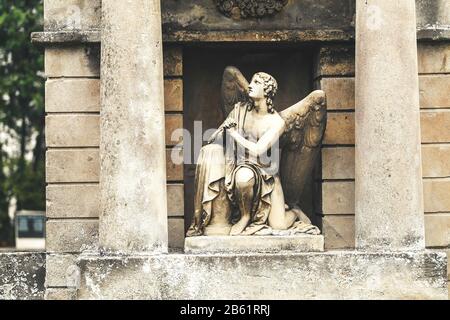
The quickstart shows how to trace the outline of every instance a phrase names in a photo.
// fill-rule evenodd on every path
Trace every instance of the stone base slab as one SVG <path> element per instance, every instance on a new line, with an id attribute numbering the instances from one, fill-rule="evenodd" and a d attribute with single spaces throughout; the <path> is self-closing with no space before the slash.
<path id="1" fill-rule="evenodd" d="M 196 255 L 190 254 L 177 254 L 146 256 L 82 256 L 78 262 L 81 273 L 81 285 L 78 291 L 78 299 L 191 299 L 195 300 L 210 299 L 230 300 L 243 299 L 447 299 L 447 258 L 445 252 L 429 251 L 417 252 L 379 253 L 355 251 L 336 251 L 320 253 Z"/>
<path id="2" fill-rule="evenodd" d="M 306 235 L 286 236 L 209 236 L 189 237 L 185 239 L 185 244 L 184 249 L 185 253 L 193 254 L 212 253 L 278 253 L 287 251 L 292 252 L 324 252 L 324 237 L 321 235 Z"/>

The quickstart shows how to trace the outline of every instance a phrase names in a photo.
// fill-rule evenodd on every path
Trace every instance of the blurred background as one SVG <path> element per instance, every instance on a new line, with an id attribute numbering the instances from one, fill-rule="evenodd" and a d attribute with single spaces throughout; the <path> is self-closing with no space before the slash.
<path id="1" fill-rule="evenodd" d="M 43 50 L 37 46 L 31 44 L 30 37 L 31 32 L 43 30 L 43 4 L 41 0 L 0 0 L 0 249 L 5 250 L 21 247 L 15 238 L 32 239 L 43 238 L 45 226 L 45 166 L 44 105 L 44 59 Z M 29 243 L 30 250 L 35 245 Z"/>

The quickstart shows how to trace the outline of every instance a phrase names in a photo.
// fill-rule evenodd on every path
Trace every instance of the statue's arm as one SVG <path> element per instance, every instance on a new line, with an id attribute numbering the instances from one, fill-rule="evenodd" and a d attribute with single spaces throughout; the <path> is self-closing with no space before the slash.
<path id="1" fill-rule="evenodd" d="M 276 125 L 267 131 L 256 143 L 248 140 L 241 135 L 237 130 L 233 128 L 228 130 L 230 135 L 238 144 L 246 149 L 248 149 L 250 153 L 255 155 L 260 156 L 267 152 L 278 140 L 281 135 L 284 131 L 284 124 L 285 123 L 281 122 Z"/>

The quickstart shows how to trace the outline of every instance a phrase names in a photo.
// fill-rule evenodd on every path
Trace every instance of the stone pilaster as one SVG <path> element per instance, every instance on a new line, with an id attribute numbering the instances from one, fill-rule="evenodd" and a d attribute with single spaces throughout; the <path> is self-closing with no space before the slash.
<path id="1" fill-rule="evenodd" d="M 355 171 L 355 207 L 356 245 L 359 249 L 414 250 L 425 249 L 422 182 L 419 97 L 417 55 L 415 0 L 394 1 L 386 0 L 357 0 L 356 37 L 356 103 L 355 132 L 356 136 Z"/>
<path id="2" fill-rule="evenodd" d="M 127 1 L 105 0 L 102 3 L 102 32 L 101 97 L 102 101 L 101 121 L 100 157 L 101 163 L 100 186 L 101 207 L 100 224 L 100 245 L 102 249 L 125 253 L 156 253 L 167 252 L 167 214 L 164 103 L 162 40 L 160 0 L 139 0 Z"/>

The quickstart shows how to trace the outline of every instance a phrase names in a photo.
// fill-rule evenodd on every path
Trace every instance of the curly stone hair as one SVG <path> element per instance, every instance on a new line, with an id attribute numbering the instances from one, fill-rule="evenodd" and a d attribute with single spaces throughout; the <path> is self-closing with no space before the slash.
<path id="1" fill-rule="evenodd" d="M 277 82 L 274 77 L 266 73 L 262 72 L 259 72 L 254 75 L 254 77 L 258 77 L 263 80 L 264 91 L 268 108 L 268 112 L 270 113 L 274 113 L 275 111 L 273 104 L 273 100 L 278 90 L 278 86 Z M 249 109 L 250 111 L 253 107 L 253 106 L 252 104 Z"/>

